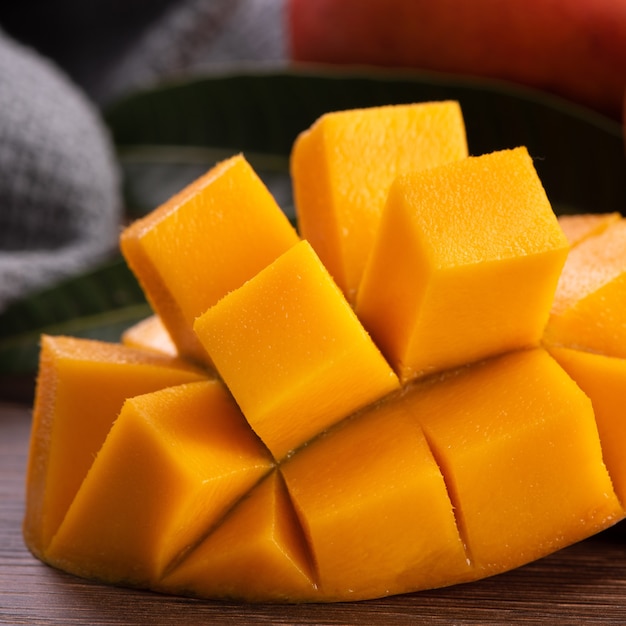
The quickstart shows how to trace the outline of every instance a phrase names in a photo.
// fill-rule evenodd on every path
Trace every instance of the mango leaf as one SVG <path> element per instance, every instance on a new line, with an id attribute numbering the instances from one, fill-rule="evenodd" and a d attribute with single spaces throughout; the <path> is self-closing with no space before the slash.
<path id="1" fill-rule="evenodd" d="M 150 314 L 151 310 L 136 280 L 120 256 L 119 257 L 87 273 L 67 280 L 12 304 L 0 316 L 0 374 L 33 374 L 37 369 L 40 334 L 67 335 L 113 341 L 118 341 L 122 332 L 129 326 Z"/>
<path id="2" fill-rule="evenodd" d="M 525 144 L 535 159 L 536 167 L 557 212 L 623 212 L 626 207 L 626 161 L 622 133 L 619 125 L 596 114 L 544 94 L 498 83 L 431 74 L 371 71 L 317 70 L 300 68 L 289 71 L 238 71 L 186 80 L 135 93 L 113 104 L 103 114 L 118 148 L 129 218 L 148 212 L 221 159 L 242 151 L 273 193 L 288 216 L 294 218 L 287 158 L 295 137 L 323 113 L 334 110 L 397 103 L 451 99 L 460 101 L 465 117 L 471 154 L 478 154 Z M 62 334 L 116 341 L 124 329 L 151 312 L 132 274 L 120 259 L 18 302 L 0 314 L 0 376 L 34 375 L 37 365 L 40 333 Z"/>
<path id="3" fill-rule="evenodd" d="M 270 71 L 202 77 L 134 94 L 110 107 L 106 117 L 115 139 L 126 176 L 129 206 L 140 212 L 150 209 L 165 196 L 221 158 L 243 151 L 260 175 L 279 188 L 279 203 L 292 215 L 287 158 L 295 137 L 324 112 L 349 108 L 432 100 L 455 99 L 461 103 L 467 128 L 470 151 L 473 155 L 526 144 L 557 213 L 625 211 L 626 205 L 626 159 L 621 127 L 616 123 L 590 111 L 543 93 L 502 83 L 432 74 L 368 71 L 349 73 L 339 70 L 316 73 L 302 69 L 282 72 Z M 157 177 L 165 184 L 154 184 Z"/>

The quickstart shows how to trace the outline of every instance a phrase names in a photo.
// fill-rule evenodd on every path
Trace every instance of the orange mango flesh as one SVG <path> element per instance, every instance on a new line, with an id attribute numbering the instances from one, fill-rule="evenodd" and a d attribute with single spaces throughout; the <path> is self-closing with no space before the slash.
<path id="1" fill-rule="evenodd" d="M 624 419 L 624 391 L 626 387 L 626 360 L 619 358 L 562 347 L 551 347 L 550 352 L 590 399 L 593 405 L 605 461 L 613 481 L 616 493 L 622 503 L 626 503 L 626 456 L 623 449 L 623 443 L 626 439 L 626 419 Z"/>
<path id="2" fill-rule="evenodd" d="M 375 238 L 380 217 L 389 187 L 396 176 L 404 171 L 414 171 L 465 158 L 468 153 L 463 117 L 458 103 L 450 101 L 378 107 L 329 113 L 321 117 L 313 126 L 298 137 L 292 151 L 291 168 L 294 185 L 294 198 L 300 232 L 312 245 L 350 302 L 354 301 L 366 261 Z"/>
<path id="3" fill-rule="evenodd" d="M 241 600 L 286 602 L 295 599 L 317 599 L 321 596 L 316 585 L 315 568 L 310 551 L 283 480 L 278 472 L 273 472 L 246 497 L 231 510 L 224 522 L 213 532 L 174 569 L 166 575 L 157 587 L 163 591 L 203 597 L 224 597 Z"/>
<path id="4" fill-rule="evenodd" d="M 611 480 L 604 464 L 592 407 L 589 399 L 545 351 L 539 348 L 509 354 L 454 372 L 440 380 L 426 381 L 409 390 L 405 400 L 414 418 L 422 427 L 443 474 L 455 509 L 460 532 L 467 546 L 468 555 L 477 578 L 509 569 L 543 556 L 605 527 L 622 518 L 623 510 L 613 491 Z"/>
<path id="5" fill-rule="evenodd" d="M 204 379 L 205 373 L 186 363 L 166 356 L 138 351 L 124 346 L 67 337 L 48 337 L 42 339 L 40 362 L 31 443 L 27 480 L 30 496 L 27 500 L 24 530 L 29 545 L 34 552 L 43 553 L 57 529 L 106 437 L 126 398 L 171 386 Z"/>
<path id="6" fill-rule="evenodd" d="M 412 419 L 402 399 L 394 397 L 353 417 L 311 443 L 283 465 L 281 469 L 309 541 L 318 569 L 320 596 L 332 600 L 355 600 L 447 584 L 469 578 L 470 570 L 444 479 L 419 425 Z"/>
<path id="7" fill-rule="evenodd" d="M 152 350 L 173 356 L 178 356 L 178 351 L 162 321 L 157 315 L 151 315 L 128 328 L 122 333 L 121 342 L 125 345 L 136 348 L 147 350 Z"/>
<path id="8" fill-rule="evenodd" d="M 538 344 L 549 314 L 555 287 L 568 250 L 568 243 L 560 228 L 526 149 L 519 148 L 485 155 L 398 177 L 392 186 L 382 218 L 378 236 L 358 294 L 356 311 L 363 323 L 403 381 L 508 351 Z"/>
<path id="9" fill-rule="evenodd" d="M 238 408 L 222 384 L 215 380 L 185 384 L 129 399 L 125 404 L 46 552 L 50 562 L 79 575 L 146 586 L 155 584 L 173 561 L 199 541 L 230 507 L 253 487 L 272 467 L 271 457 L 248 427 Z"/>
<path id="10" fill-rule="evenodd" d="M 569 244 L 550 208 L 525 150 L 515 149 L 399 176 L 390 188 L 433 177 L 419 192 L 434 197 L 421 217 L 405 209 L 417 200 L 392 190 L 361 290 L 372 311 L 391 291 L 396 299 L 377 309 L 382 324 L 405 324 L 390 336 L 408 337 L 429 318 L 435 339 L 405 353 L 428 364 L 402 369 L 366 325 L 324 265 L 320 251 L 288 229 L 240 156 L 223 163 L 121 236 L 125 252 L 155 309 L 155 316 L 125 334 L 123 347 L 60 338 L 45 339 L 42 354 L 28 475 L 24 535 L 28 546 L 42 561 L 80 576 L 168 593 L 259 602 L 321 602 L 363 599 L 470 581 L 513 568 L 602 530 L 624 517 L 617 417 L 618 381 L 624 366 L 620 358 L 600 366 L 588 355 L 575 355 L 583 364 L 578 372 L 541 333 Z M 450 187 L 456 185 L 473 215 L 459 222 L 451 212 Z M 334 147 L 326 134 L 319 154 L 307 154 L 312 172 L 322 172 Z M 129 359 L 144 368 L 148 389 L 136 389 L 125 369 Z M 581 285 L 600 262 L 588 253 L 576 267 Z M 568 256 L 609 232 L 613 226 L 589 231 Z M 382 126 L 396 127 L 394 107 L 375 111 Z M 236 196 L 247 195 L 253 202 L 244 219 L 234 207 Z M 330 214 L 319 218 L 331 241 L 338 233 Z M 403 292 L 430 285 L 416 304 Z M 73 494 L 64 492 L 62 472 L 73 473 Z M 608 391 L 616 400 L 608 408 L 595 397 Z M 491 335 L 491 320 L 506 318 L 512 318 Z M 453 344 L 464 357 L 448 360 Z M 465 331 L 457 332 L 461 304 Z M 345 175 L 363 185 L 361 173 Z M 557 359 L 536 345 L 542 340 Z M 338 138 L 357 137 L 354 128 Z M 296 178 L 309 175 L 295 167 Z M 501 214 L 491 209 L 502 200 Z"/>
<path id="11" fill-rule="evenodd" d="M 544 334 L 544 342 L 549 345 L 560 345 L 618 357 L 626 358 L 626 321 L 624 317 L 624 306 L 626 290 L 626 220 L 622 219 L 610 225 L 602 232 L 581 242 L 571 250 L 560 277 L 549 319 Z"/>
<path id="12" fill-rule="evenodd" d="M 121 234 L 121 249 L 129 265 L 138 278 L 154 310 L 161 318 L 181 354 L 204 364 L 211 363 L 192 331 L 194 319 L 232 289 L 238 287 L 299 240 L 297 234 L 267 189 L 242 155 L 238 155 L 218 164 L 207 173 L 146 217 L 135 222 Z M 208 237 L 212 245 L 205 245 Z"/>
<path id="13" fill-rule="evenodd" d="M 399 387 L 397 378 L 365 330 L 308 242 L 302 240 L 240 288 L 231 292 L 197 319 L 194 328 L 220 374 L 238 402 L 252 427 L 276 458 L 280 459 L 343 417 Z"/>
<path id="14" fill-rule="evenodd" d="M 596 214 L 583 214 L 561 215 L 558 218 L 559 223 L 572 248 L 589 237 L 599 234 L 605 230 L 609 225 L 619 220 L 621 217 L 619 213 Z"/>

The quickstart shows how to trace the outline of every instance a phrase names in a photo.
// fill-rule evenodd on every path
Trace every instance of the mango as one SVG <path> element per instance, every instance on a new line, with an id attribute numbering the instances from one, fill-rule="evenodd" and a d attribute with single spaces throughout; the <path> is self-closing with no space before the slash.
<path id="1" fill-rule="evenodd" d="M 157 583 L 171 561 L 200 540 L 203 535 L 237 500 L 241 499 L 272 466 L 271 456 L 249 429 L 235 402 L 220 382 L 215 380 L 170 387 L 154 393 L 134 397 L 127 400 L 58 529 L 46 551 L 51 563 L 82 576 L 96 576 L 110 582 L 123 580 L 128 584 L 148 586 Z"/>
<path id="2" fill-rule="evenodd" d="M 522 147 L 398 173 L 389 184 L 354 302 L 340 286 L 312 243 L 295 232 L 241 154 L 221 163 L 173 199 L 121 233 L 122 247 L 155 309 L 152 315 L 126 331 L 117 345 L 65 337 L 43 337 L 27 477 L 24 540 L 43 562 L 78 576 L 165 593 L 254 602 L 333 602 L 365 599 L 461 583 L 504 572 L 597 533 L 624 518 L 625 466 L 621 449 L 624 359 L 618 355 L 593 353 L 550 341 L 569 280 L 575 303 L 593 294 L 587 311 L 601 317 L 604 300 L 595 296 L 609 283 L 609 303 L 619 301 L 621 262 L 603 257 L 598 247 L 619 248 L 622 220 L 602 224 L 590 219 L 576 226 L 585 233 L 572 246 L 551 209 L 527 151 Z M 383 126 L 395 127 L 396 109 L 375 110 Z M 601 337 L 605 330 L 581 322 L 589 337 Z M 329 155 L 321 153 L 307 161 L 315 171 Z M 624 325 L 615 306 L 608 327 Z M 348 146 L 326 144 L 328 154 Z"/>
<path id="3" fill-rule="evenodd" d="M 381 212 L 393 179 L 402 172 L 419 170 L 464 158 L 468 153 L 464 122 L 458 102 L 446 101 L 332 112 L 324 115 L 297 137 L 290 158 L 296 209 L 300 234 L 309 241 L 350 302 L 354 301 L 369 253 L 375 239 Z"/>
<path id="4" fill-rule="evenodd" d="M 120 239 L 121 249 L 129 265 L 139 280 L 150 302 L 162 321 L 181 355 L 206 365 L 211 363 L 193 332 L 194 319 L 228 292 L 244 283 L 266 265 L 298 241 L 298 235 L 265 186 L 241 154 L 218 164 L 208 172 L 144 218 L 136 221 L 123 232 Z M 206 245 L 207 236 L 211 238 L 211 245 Z"/>
<path id="5" fill-rule="evenodd" d="M 245 414 L 250 426 L 279 460 L 343 417 L 398 388 L 400 382 L 365 330 L 308 242 L 304 239 L 238 289 L 228 294 L 196 320 L 194 328 L 220 374 Z"/>
<path id="6" fill-rule="evenodd" d="M 27 498 L 24 531 L 31 550 L 42 555 L 57 530 L 120 410 L 125 400 L 130 397 L 171 386 L 204 379 L 206 374 L 186 362 L 154 353 L 145 352 L 118 345 L 69 337 L 44 336 L 41 343 L 40 362 L 30 447 L 31 462 L 28 467 L 27 480 L 31 497 Z"/>
<path id="7" fill-rule="evenodd" d="M 596 214 L 566 214 L 558 216 L 558 222 L 572 247 L 589 237 L 601 233 L 612 223 L 617 221 L 622 218 L 619 213 Z"/>
<path id="8" fill-rule="evenodd" d="M 403 381 L 511 350 L 538 345 L 550 312 L 554 291 L 569 248 L 526 149 L 519 148 L 466 159 L 427 170 L 398 176 L 391 187 L 374 248 L 369 259 L 357 298 L 355 312 Z"/>
<path id="9" fill-rule="evenodd" d="M 474 0 L 468 3 L 452 0 L 332 0 L 288 0 L 287 17 L 290 60 L 303 63 L 410 68 L 471 78 L 479 77 L 501 80 L 542 90 L 570 100 L 620 121 L 623 109 L 626 68 L 626 6 L 622 0 L 553 0 L 546 2 L 539 0 Z"/>
<path id="10" fill-rule="evenodd" d="M 623 314 L 624 298 L 626 291 L 626 221 L 621 219 L 609 225 L 600 233 L 581 242 L 571 250 L 559 279 L 544 336 L 544 344 L 576 348 L 617 357 L 626 357 L 626 321 Z"/>
<path id="11" fill-rule="evenodd" d="M 121 335 L 121 342 L 125 345 L 136 348 L 152 350 L 174 356 L 178 356 L 178 350 L 171 338 L 160 317 L 156 315 L 152 315 L 128 327 Z"/>
<path id="12" fill-rule="evenodd" d="M 626 503 L 626 455 L 624 455 L 622 443 L 626 438 L 626 421 L 624 417 L 624 389 L 626 389 L 626 359 L 587 352 L 570 348 L 553 346 L 549 348 L 551 354 L 591 400 L 594 411 L 605 461 L 610 473 L 616 493 L 622 503 Z"/>

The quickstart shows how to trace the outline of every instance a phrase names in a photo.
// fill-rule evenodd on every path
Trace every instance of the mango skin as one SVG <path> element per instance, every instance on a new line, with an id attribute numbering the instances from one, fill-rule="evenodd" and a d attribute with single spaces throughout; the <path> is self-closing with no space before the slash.
<path id="1" fill-rule="evenodd" d="M 621 120 L 626 82 L 626 2 L 622 0 L 529 0 L 437 0 L 302 0 L 289 0 L 288 9 L 291 60 L 300 62 L 409 67 L 472 76 L 500 79 L 547 91 L 591 108 L 616 120 Z"/>

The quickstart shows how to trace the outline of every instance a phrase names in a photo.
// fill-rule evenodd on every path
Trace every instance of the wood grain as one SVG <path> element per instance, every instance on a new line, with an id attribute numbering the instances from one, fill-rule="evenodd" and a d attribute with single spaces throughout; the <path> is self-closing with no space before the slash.
<path id="1" fill-rule="evenodd" d="M 303 624 L 320 626 L 360 624 L 366 625 L 453 624 L 626 624 L 626 531 L 620 526 L 523 568 L 479 582 L 443 589 L 357 603 L 298 605 L 246 605 L 223 602 L 206 602 L 111 587 L 85 581 L 52 569 L 33 558 L 22 543 L 20 526 L 23 514 L 24 476 L 30 426 L 30 410 L 26 405 L 0 403 L 0 624 L 127 625 L 158 624 L 282 625 Z"/>

